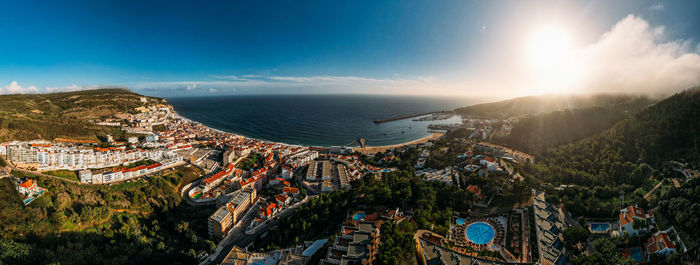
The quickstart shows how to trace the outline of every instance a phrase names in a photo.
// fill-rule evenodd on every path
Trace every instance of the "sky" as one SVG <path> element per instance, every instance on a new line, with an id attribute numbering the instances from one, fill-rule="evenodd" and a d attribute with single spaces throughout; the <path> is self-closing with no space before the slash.
<path id="1" fill-rule="evenodd" d="M 24 1 L 0 0 L 0 94 L 57 92 L 108 87 L 124 87 L 152 96 L 197 96 L 255 94 L 398 94 L 508 97 L 554 93 L 589 93 L 593 92 L 670 93 L 700 84 L 700 1 L 485 1 L 451 0 L 439 1 L 143 1 Z"/>

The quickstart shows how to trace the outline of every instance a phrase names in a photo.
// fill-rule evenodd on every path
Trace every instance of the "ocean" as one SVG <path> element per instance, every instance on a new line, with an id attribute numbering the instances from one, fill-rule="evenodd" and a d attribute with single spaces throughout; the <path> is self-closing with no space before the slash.
<path id="1" fill-rule="evenodd" d="M 461 119 L 457 115 L 447 120 L 433 121 L 414 121 L 407 119 L 376 124 L 372 121 L 398 116 L 444 110 L 448 110 L 483 102 L 477 99 L 462 97 L 391 96 L 365 95 L 274 95 L 250 96 L 191 97 L 181 97 L 165 98 L 181 116 L 213 128 L 253 138 L 285 143 L 324 147 L 348 144 L 359 137 L 365 137 L 368 146 L 377 146 L 403 143 L 431 135 L 427 128 L 427 124 L 445 124 L 460 123 Z"/>

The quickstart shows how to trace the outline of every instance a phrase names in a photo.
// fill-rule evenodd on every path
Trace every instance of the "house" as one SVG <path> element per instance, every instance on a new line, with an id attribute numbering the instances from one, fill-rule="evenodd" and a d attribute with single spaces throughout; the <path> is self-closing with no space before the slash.
<path id="1" fill-rule="evenodd" d="M 267 219 L 273 216 L 278 212 L 281 207 L 275 203 L 269 203 L 264 207 L 260 208 L 258 211 L 261 218 Z"/>
<path id="2" fill-rule="evenodd" d="M 491 157 L 486 157 L 482 159 L 481 158 L 480 163 L 481 165 L 486 166 L 489 171 L 495 171 L 498 169 L 498 165 L 495 158 Z"/>
<path id="3" fill-rule="evenodd" d="M 299 188 L 289 187 L 284 187 L 282 190 L 283 193 L 289 196 L 295 196 L 299 194 Z"/>
<path id="4" fill-rule="evenodd" d="M 619 218 L 619 228 L 622 235 L 626 234 L 635 236 L 640 234 L 638 232 L 644 232 L 648 231 L 648 226 L 655 223 L 654 214 L 651 210 L 646 212 L 641 208 L 634 206 L 628 206 L 620 211 Z M 638 227 L 636 229 L 634 225 L 635 221 L 643 223 L 643 227 Z"/>
<path id="5" fill-rule="evenodd" d="M 671 239 L 667 231 L 660 231 L 655 233 L 652 237 L 649 238 L 646 244 L 647 255 L 648 259 L 652 254 L 661 254 L 667 256 L 677 251 L 675 243 Z"/>
<path id="6" fill-rule="evenodd" d="M 466 188 L 475 195 L 479 200 L 483 200 L 484 198 L 484 196 L 481 189 L 474 185 L 470 185 Z"/>
<path id="7" fill-rule="evenodd" d="M 280 194 L 282 195 L 278 195 L 274 198 L 276 198 L 277 205 L 278 204 L 282 206 L 285 206 L 289 203 L 291 202 L 291 197 L 288 196 L 284 194 Z"/>
<path id="8" fill-rule="evenodd" d="M 32 179 L 28 179 L 24 181 L 23 181 L 18 185 L 18 189 L 20 193 L 25 194 L 31 193 L 33 190 L 37 188 L 37 185 L 36 180 Z"/>

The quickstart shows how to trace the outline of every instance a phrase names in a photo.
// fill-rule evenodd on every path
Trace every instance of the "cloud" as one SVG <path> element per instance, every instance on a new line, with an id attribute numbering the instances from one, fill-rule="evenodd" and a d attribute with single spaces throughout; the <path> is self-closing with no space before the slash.
<path id="1" fill-rule="evenodd" d="M 664 7 L 663 3 L 658 3 L 651 5 L 649 8 L 649 9 L 659 11 L 664 9 Z"/>
<path id="2" fill-rule="evenodd" d="M 110 86 L 88 85 L 82 86 L 73 84 L 75 85 L 60 87 L 55 87 L 47 86 L 43 89 L 40 89 L 35 86 L 30 86 L 24 87 L 20 85 L 17 81 L 13 81 L 8 85 L 3 86 L 5 87 L 0 87 L 0 94 L 26 94 L 49 93 L 66 92 L 86 90 L 96 89 L 103 88 L 108 88 L 123 87 L 121 86 Z"/>
<path id="3" fill-rule="evenodd" d="M 2 88 L 0 88 L 0 94 L 29 94 L 38 93 L 40 92 L 38 88 L 34 86 L 23 87 L 19 85 L 17 81 L 13 81 L 8 85 L 6 85 Z"/>
<path id="4" fill-rule="evenodd" d="M 391 78 L 374 78 L 355 76 L 333 76 L 329 75 L 309 76 L 256 75 L 208 75 L 215 80 L 202 80 L 159 82 L 146 82 L 133 85 L 133 89 L 140 91 L 157 93 L 162 90 L 178 93 L 231 93 L 235 92 L 248 94 L 271 93 L 283 94 L 290 93 L 338 93 L 342 94 L 359 93 L 382 93 L 386 94 L 397 93 L 411 93 L 415 94 L 424 93 L 426 89 L 435 88 L 432 92 L 439 93 L 438 79 L 430 77 L 409 77 L 395 76 Z"/>
<path id="5" fill-rule="evenodd" d="M 580 70 L 577 84 L 580 89 L 587 90 L 653 93 L 666 93 L 688 88 L 700 84 L 700 56 L 688 40 L 665 40 L 665 27 L 652 27 L 644 20 L 631 14 L 620 21 L 601 37 L 597 42 L 582 49 L 578 56 L 579 60 L 577 66 Z"/>

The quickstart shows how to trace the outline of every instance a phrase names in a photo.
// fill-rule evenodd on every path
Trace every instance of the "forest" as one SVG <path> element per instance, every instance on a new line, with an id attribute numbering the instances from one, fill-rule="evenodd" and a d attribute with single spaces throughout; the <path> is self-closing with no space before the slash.
<path id="1" fill-rule="evenodd" d="M 679 93 L 618 123 L 611 128 L 594 136 L 571 143 L 549 149 L 536 164 L 530 164 L 523 167 L 523 173 L 538 177 L 542 181 L 557 184 L 575 185 L 560 190 L 548 189 L 549 199 L 556 202 L 561 200 L 573 214 L 597 217 L 614 217 L 619 203 L 618 198 L 623 191 L 625 195 L 625 203 L 639 202 L 642 195 L 651 189 L 663 176 L 659 172 L 668 161 L 675 160 L 688 162 L 696 165 L 700 164 L 700 89 L 696 88 Z"/>
<path id="2" fill-rule="evenodd" d="M 593 108 L 565 110 L 530 116 L 522 118 L 513 126 L 511 133 L 504 137 L 493 139 L 498 144 L 507 146 L 538 156 L 542 155 L 547 150 L 553 147 L 574 142 L 601 132 L 610 128 L 618 122 L 626 117 L 622 112 L 600 107 Z"/>
<path id="3" fill-rule="evenodd" d="M 203 235 L 207 235 L 206 217 L 215 209 L 211 207 L 192 207 L 182 202 L 177 190 L 182 182 L 190 181 L 197 176 L 191 168 L 183 168 L 164 176 L 151 178 L 147 182 L 139 181 L 108 186 L 94 186 L 80 185 L 34 175 L 40 187 L 49 189 L 46 193 L 26 207 L 22 203 L 9 177 L 0 180 L 0 235 L 0 264 L 194 264 L 197 253 L 203 250 L 208 251 L 216 245 Z M 16 178 L 26 176 L 15 173 Z"/>

